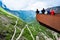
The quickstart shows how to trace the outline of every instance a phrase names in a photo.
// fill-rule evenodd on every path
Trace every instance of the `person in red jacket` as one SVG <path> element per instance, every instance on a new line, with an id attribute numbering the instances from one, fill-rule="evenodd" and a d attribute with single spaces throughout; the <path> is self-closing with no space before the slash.
<path id="1" fill-rule="evenodd" d="M 51 15 L 54 15 L 55 13 L 53 9 L 50 11 Z"/>

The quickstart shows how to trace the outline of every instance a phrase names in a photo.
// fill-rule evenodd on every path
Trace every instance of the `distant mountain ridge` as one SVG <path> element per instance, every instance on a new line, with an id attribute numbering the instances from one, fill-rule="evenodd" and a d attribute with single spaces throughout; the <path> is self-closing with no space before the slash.
<path id="1" fill-rule="evenodd" d="M 47 8 L 46 10 L 54 9 L 55 13 L 60 13 L 60 6 L 54 6 L 56 7 Z"/>
<path id="2" fill-rule="evenodd" d="M 36 13 L 34 11 L 30 10 L 24 11 L 26 10 L 17 10 L 19 11 L 15 10 L 17 11 L 13 10 L 10 10 L 6 8 L 4 8 L 5 10 L 19 17 L 20 19 L 21 17 L 24 21 L 29 22 L 33 20 L 34 18 L 35 20 L 35 17 Z"/>
<path id="3" fill-rule="evenodd" d="M 0 7 L 2 7 L 2 2 L 0 0 Z"/>

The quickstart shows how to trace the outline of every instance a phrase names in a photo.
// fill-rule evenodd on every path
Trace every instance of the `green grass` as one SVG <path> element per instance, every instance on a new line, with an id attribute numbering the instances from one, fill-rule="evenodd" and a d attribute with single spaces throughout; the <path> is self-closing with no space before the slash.
<path id="1" fill-rule="evenodd" d="M 15 23 L 18 18 L 18 22 L 16 26 L 22 29 L 25 25 L 26 24 L 23 20 L 19 18 L 14 15 L 13 15 L 6 11 L 2 8 L 0 6 L 0 33 L 1 35 L 5 35 L 5 37 L 6 35 L 5 40 L 11 40 L 11 38 L 14 32 L 14 25 L 17 23 Z M 15 38 L 18 37 L 19 33 L 20 35 L 20 30 L 17 29 L 17 32 Z M 9 22 L 6 22 L 7 21 Z M 3 22 L 3 23 L 2 24 L 2 22 Z"/>
<path id="2" fill-rule="evenodd" d="M 27 23 L 22 20 L 21 18 L 19 18 L 16 16 L 4 10 L 3 8 L 0 7 L 0 35 L 2 35 L 6 37 L 3 37 L 3 39 L 5 39 L 5 40 L 11 40 L 13 34 L 15 29 L 14 29 L 14 26 L 16 24 L 16 21 L 18 19 L 18 23 L 17 23 L 16 27 L 18 27 L 18 28 L 16 28 L 16 34 L 14 38 L 14 40 L 16 40 L 17 37 L 19 36 L 20 33 L 21 33 L 21 30 L 19 30 L 19 29 L 23 29 Z M 50 30 L 47 28 L 41 25 L 36 20 L 32 21 L 30 24 L 28 24 L 28 26 L 32 33 L 32 34 L 34 36 L 35 40 L 37 35 L 38 36 L 40 40 L 46 40 L 44 36 L 45 36 L 52 39 L 52 40 L 56 40 L 56 37 L 55 36 L 60 37 L 60 34 L 57 33 L 52 31 L 52 30 Z M 24 29 L 24 31 L 22 35 L 21 38 L 25 37 L 26 39 L 25 40 L 27 39 L 27 40 L 34 40 L 32 39 L 31 35 L 27 28 Z M 54 33 L 56 33 L 57 35 L 54 35 Z M 2 40 L 2 38 L 0 38 Z M 45 35 L 42 35 L 45 34 Z M 18 28 L 20 28 L 18 29 Z M 42 34 L 42 33 L 44 33 Z"/>

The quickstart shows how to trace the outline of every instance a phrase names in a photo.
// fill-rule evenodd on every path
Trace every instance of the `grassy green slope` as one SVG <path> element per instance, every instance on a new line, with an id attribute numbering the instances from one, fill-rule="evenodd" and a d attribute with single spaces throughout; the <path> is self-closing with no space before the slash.
<path id="1" fill-rule="evenodd" d="M 41 25 L 36 21 L 37 20 L 33 21 L 30 25 L 29 23 L 29 28 L 30 28 L 32 33 L 34 36 L 34 37 L 38 36 L 40 40 L 47 40 L 50 38 L 50 40 L 57 40 L 56 37 L 57 35 L 57 38 L 60 37 L 60 34 L 57 33 Z M 58 35 L 59 35 L 59 36 L 58 37 Z M 48 39 L 46 39 L 46 38 L 47 38 Z"/>
<path id="2" fill-rule="evenodd" d="M 0 6 L 0 35 L 2 35 L 2 37 L 0 36 L 1 37 L 0 40 L 1 40 L 1 38 L 4 40 L 4 39 L 7 40 L 11 40 L 11 38 L 14 32 L 14 27 L 16 23 L 16 22 L 18 18 L 17 26 L 16 24 L 17 28 L 18 26 L 15 38 L 20 34 L 20 30 L 18 30 L 18 28 L 22 29 L 25 25 L 26 23 L 21 19 L 13 15 L 6 11 L 2 8 Z"/>
<path id="3" fill-rule="evenodd" d="M 34 21 L 28 24 L 28 27 L 32 33 L 33 36 L 35 40 L 36 40 L 36 36 L 38 36 L 40 40 L 58 40 L 58 39 L 60 36 L 60 34 L 53 31 L 41 25 L 35 20 Z M 30 33 L 27 29 L 28 28 L 26 28 L 23 34 L 23 36 L 27 38 L 29 40 L 33 40 Z"/>
<path id="4" fill-rule="evenodd" d="M 15 30 L 14 26 L 16 25 L 16 35 L 15 35 L 14 40 L 16 40 L 17 37 L 18 37 L 22 30 L 25 27 L 26 24 L 28 25 L 28 28 L 27 27 L 24 29 L 24 32 L 23 32 L 21 37 L 20 40 L 26 39 L 25 40 L 33 40 L 33 38 L 36 40 L 36 36 L 38 36 L 40 40 L 48 40 L 48 39 L 51 39 L 51 40 L 56 40 L 57 38 L 60 37 L 60 34 L 57 33 L 51 30 L 50 30 L 46 28 L 45 27 L 40 25 L 35 19 L 34 21 L 28 24 L 24 22 L 23 20 L 11 14 L 9 12 L 6 11 L 4 9 L 0 7 L 0 40 L 11 40 L 12 37 L 14 33 L 14 30 Z M 17 21 L 17 25 L 16 25 L 16 21 Z M 30 31 L 28 30 L 29 27 Z M 17 21 L 17 19 L 19 20 Z M 32 32 L 30 33 L 30 31 Z M 32 36 L 34 37 L 32 38 Z M 33 35 L 31 36 L 31 35 Z M 31 34 L 32 33 L 32 34 Z"/>

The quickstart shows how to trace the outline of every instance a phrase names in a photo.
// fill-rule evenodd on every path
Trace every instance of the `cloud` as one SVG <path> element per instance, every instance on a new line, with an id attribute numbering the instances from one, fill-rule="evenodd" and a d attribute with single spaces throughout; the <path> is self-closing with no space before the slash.
<path id="1" fill-rule="evenodd" d="M 60 6 L 60 2 L 59 4 L 60 0 L 56 1 L 58 0 L 40 0 L 36 2 L 35 3 L 30 5 L 26 8 L 24 9 L 28 10 L 29 9 L 34 10 L 38 9 L 41 10 L 42 8 L 46 8 L 45 9 L 50 7 L 59 6 Z"/>
<path id="2" fill-rule="evenodd" d="M 10 9 L 13 10 L 18 10 L 23 8 L 28 5 L 29 0 L 24 0 L 26 1 L 22 0 L 5 0 L 1 1 Z"/>
<path id="3" fill-rule="evenodd" d="M 2 1 L 7 7 L 8 8 L 12 10 L 36 10 L 38 8 L 40 11 L 42 8 L 46 8 L 56 6 L 60 5 L 59 1 L 60 3 L 60 0 L 56 1 L 58 0 L 2 0 Z"/>
<path id="4" fill-rule="evenodd" d="M 46 2 L 48 7 L 59 6 L 60 6 L 60 2 L 59 4 L 60 0 L 56 1 L 58 0 L 47 0 L 44 2 Z"/>
<path id="5" fill-rule="evenodd" d="M 43 8 L 47 8 L 47 4 L 44 2 L 40 2 L 42 1 L 38 2 L 37 2 L 28 6 L 26 9 L 26 10 L 31 9 L 29 10 L 34 10 L 38 9 L 41 10 Z"/>
<path id="6" fill-rule="evenodd" d="M 37 0 L 2 0 L 2 1 L 7 7 L 8 8 L 12 10 L 18 10 L 23 9 L 27 7 L 31 4 L 35 3 Z"/>

